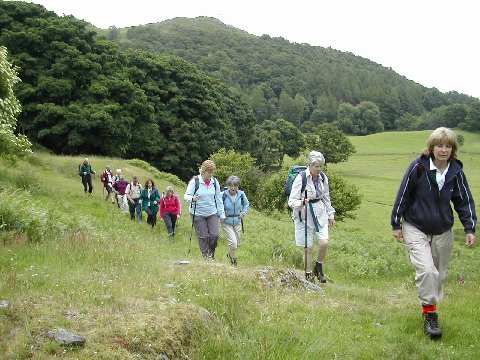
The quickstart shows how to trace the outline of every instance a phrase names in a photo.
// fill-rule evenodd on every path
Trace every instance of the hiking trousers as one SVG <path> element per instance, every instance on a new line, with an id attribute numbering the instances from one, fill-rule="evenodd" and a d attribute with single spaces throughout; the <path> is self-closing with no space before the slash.
<path id="1" fill-rule="evenodd" d="M 241 223 L 234 225 L 224 223 L 223 222 L 222 227 L 225 232 L 227 237 L 228 245 L 229 249 L 235 250 L 236 249 L 240 246 L 241 235 Z"/>
<path id="2" fill-rule="evenodd" d="M 175 230 L 177 218 L 177 214 L 176 213 L 172 213 L 166 212 L 164 214 L 164 219 L 163 217 L 166 226 L 168 235 L 173 235 Z"/>
<path id="3" fill-rule="evenodd" d="M 149 224 L 153 227 L 152 228 L 156 225 L 157 219 L 157 212 L 153 212 L 150 207 L 148 207 L 146 208 L 147 218 L 147 224 Z"/>
<path id="4" fill-rule="evenodd" d="M 119 195 L 118 193 L 117 197 L 119 206 L 122 213 L 127 213 L 128 211 L 128 202 L 127 195 Z"/>
<path id="5" fill-rule="evenodd" d="M 137 216 L 137 221 L 140 222 L 142 221 L 142 214 L 141 205 L 139 202 L 139 198 L 135 198 L 137 199 L 132 199 L 134 202 L 134 204 L 130 203 L 132 202 L 128 202 L 130 216 L 131 220 L 134 220 L 135 218 L 135 213 Z"/>
<path id="6" fill-rule="evenodd" d="M 411 262 L 416 272 L 416 276 L 415 281 L 418 293 L 420 303 L 423 305 L 433 305 L 438 303 L 443 297 L 443 285 L 447 275 L 447 268 L 450 260 L 454 242 L 453 233 L 451 229 L 439 235 L 427 235 L 412 225 L 404 221 L 402 225 L 403 241 L 405 246 L 408 251 Z"/>
<path id="7" fill-rule="evenodd" d="M 84 191 L 86 194 L 87 190 L 87 184 L 88 186 L 88 192 L 91 193 L 92 193 L 93 189 L 92 178 L 91 179 L 91 174 L 87 174 L 82 176 L 82 183 L 84 187 Z"/>
<path id="8" fill-rule="evenodd" d="M 199 246 L 200 250 L 204 258 L 210 257 L 214 258 L 215 250 L 217 246 L 218 242 L 219 234 L 219 216 L 216 214 L 207 217 L 195 215 L 194 220 L 194 226 L 196 234 L 198 238 Z"/>

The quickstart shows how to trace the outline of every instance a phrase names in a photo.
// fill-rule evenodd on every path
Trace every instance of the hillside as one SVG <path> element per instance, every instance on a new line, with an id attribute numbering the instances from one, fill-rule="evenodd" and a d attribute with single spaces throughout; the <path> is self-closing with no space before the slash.
<path id="1" fill-rule="evenodd" d="M 393 129 L 395 119 L 406 113 L 417 115 L 442 105 L 473 102 L 474 98 L 454 92 L 443 94 L 435 89 L 430 89 L 368 59 L 346 52 L 305 44 L 292 43 L 282 38 L 273 38 L 267 35 L 259 37 L 225 24 L 214 18 L 199 17 L 195 18 L 177 18 L 157 23 L 119 29 L 99 30 L 101 34 L 118 43 L 122 49 L 141 49 L 160 54 L 172 54 L 194 63 L 202 70 L 225 81 L 231 86 L 241 89 L 252 106 L 258 122 L 280 116 L 296 124 L 308 120 L 314 123 L 330 122 L 336 119 L 338 103 L 345 102 L 355 105 L 363 101 L 372 101 L 380 108 L 382 121 L 386 130 Z M 300 107 L 299 112 L 285 110 L 281 106 Z"/>
<path id="2" fill-rule="evenodd" d="M 455 247 L 446 286 L 446 294 L 440 308 L 444 337 L 433 343 L 423 333 L 411 268 L 404 249 L 392 239 L 388 224 L 389 208 L 404 169 L 424 143 L 427 132 L 371 135 L 356 142 L 357 152 L 347 164 L 331 164 L 358 185 L 365 199 L 356 219 L 341 223 L 333 230 L 326 271 L 332 280 L 319 291 L 306 289 L 285 271 L 291 269 L 302 275 L 302 250 L 293 246 L 293 225 L 287 216 L 270 217 L 253 210 L 246 219 L 244 240 L 239 252 L 239 268 L 229 266 L 223 237 L 214 263 L 203 263 L 194 238 L 192 242 L 192 253 L 188 256 L 190 227 L 185 205 L 175 241 L 169 240 L 161 223 L 153 230 L 119 214 L 115 206 L 104 201 L 98 175 L 93 196 L 84 195 L 76 170 L 81 158 L 38 154 L 12 165 L 0 159 L 0 201 L 2 250 L 0 254 L 0 300 L 8 300 L 8 307 L 0 306 L 0 352 L 5 358 L 122 359 L 132 358 L 209 359 L 311 359 L 326 358 L 358 359 L 367 358 L 412 359 L 440 358 L 449 359 L 474 359 L 478 356 L 479 288 L 478 249 L 466 249 L 457 225 Z M 161 190 L 172 181 L 181 195 L 185 185 L 165 174 L 147 170 L 139 163 L 112 158 L 90 157 L 93 168 L 99 173 L 107 163 L 122 169 L 128 179 L 135 173 L 143 183 L 151 175 Z M 466 140 L 462 156 L 474 195 L 478 200 L 480 189 L 473 179 L 480 177 L 479 160 L 480 136 L 463 132 Z M 63 328 L 86 337 L 88 342 L 82 347 L 63 347 L 45 336 L 46 331 Z M 459 275 L 464 275 L 466 283 L 458 283 Z M 176 264 L 180 260 L 191 261 L 185 265 Z M 388 140 L 393 151 L 384 148 Z"/>

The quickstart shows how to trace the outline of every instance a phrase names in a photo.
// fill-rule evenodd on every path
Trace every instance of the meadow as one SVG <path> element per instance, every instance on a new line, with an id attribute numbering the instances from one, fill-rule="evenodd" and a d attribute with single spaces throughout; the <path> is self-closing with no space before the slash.
<path id="1" fill-rule="evenodd" d="M 302 250 L 293 246 L 293 224 L 287 215 L 268 216 L 253 209 L 247 218 L 237 268 L 231 267 L 226 255 L 226 240 L 222 237 L 214 262 L 207 263 L 202 260 L 195 237 L 189 244 L 191 226 L 185 203 L 175 239 L 168 238 L 162 222 L 154 229 L 132 221 L 104 199 L 99 176 L 108 162 L 113 169 L 121 168 L 128 178 L 135 174 L 143 181 L 152 176 L 161 191 L 175 179 L 134 161 L 89 157 L 97 174 L 93 196 L 85 195 L 76 169 L 83 158 L 37 154 L 15 164 L 0 162 L 0 300 L 7 300 L 10 305 L 0 309 L 0 354 L 3 359 L 371 359 L 475 359 L 479 358 L 480 318 L 478 248 L 466 249 L 461 225 L 455 224 L 456 240 L 443 300 L 438 308 L 444 336 L 440 341 L 432 341 L 423 333 L 422 320 L 414 283 L 414 274 L 403 246 L 393 239 L 389 223 L 391 209 L 403 172 L 423 148 L 429 131 L 403 133 L 387 133 L 351 138 L 357 151 L 346 163 L 327 165 L 357 185 L 364 199 L 355 219 L 339 222 L 331 233 L 331 245 L 325 266 L 331 282 L 321 285 L 322 291 L 308 290 L 300 286 L 286 286 L 274 281 L 265 281 L 263 274 L 281 274 L 290 268 L 302 276 Z M 466 141 L 460 155 L 475 199 L 479 199 L 480 135 L 461 132 Z M 64 347 L 46 337 L 46 331 L 63 328 L 86 337 L 88 343 L 79 347 Z M 176 190 L 183 196 L 184 185 L 175 181 Z M 185 266 L 177 262 L 190 261 Z"/>

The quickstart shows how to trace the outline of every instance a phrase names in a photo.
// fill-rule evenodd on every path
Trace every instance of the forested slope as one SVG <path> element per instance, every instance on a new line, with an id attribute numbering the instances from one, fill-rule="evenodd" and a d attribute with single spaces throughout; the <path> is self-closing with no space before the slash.
<path id="1" fill-rule="evenodd" d="M 471 103 L 475 98 L 455 92 L 444 94 L 433 88 L 427 88 L 371 60 L 338 50 L 305 44 L 292 43 L 282 38 L 273 38 L 267 35 L 259 37 L 225 24 L 214 18 L 199 17 L 195 18 L 177 18 L 157 23 L 118 29 L 114 27 L 100 32 L 120 44 L 121 49 L 138 48 L 162 54 L 174 54 L 196 64 L 201 69 L 216 77 L 223 79 L 231 86 L 241 89 L 254 111 L 257 122 L 281 117 L 299 125 L 308 120 L 314 124 L 337 120 L 338 105 L 343 102 L 355 105 L 365 101 L 371 101 L 379 107 L 383 126 L 386 130 L 395 128 L 394 120 L 406 113 L 417 116 L 440 106 L 456 103 Z"/>

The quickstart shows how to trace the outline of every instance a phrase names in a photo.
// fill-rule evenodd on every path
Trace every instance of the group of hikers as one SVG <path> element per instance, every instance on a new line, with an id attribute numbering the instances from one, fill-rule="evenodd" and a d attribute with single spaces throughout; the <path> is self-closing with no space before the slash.
<path id="1" fill-rule="evenodd" d="M 472 247 L 475 241 L 476 215 L 474 201 L 463 170 L 463 164 L 457 159 L 458 141 L 456 133 L 448 128 L 442 127 L 434 130 L 428 138 L 426 147 L 419 157 L 411 163 L 404 175 L 394 203 L 391 219 L 393 237 L 404 244 L 416 273 L 415 281 L 422 310 L 424 331 L 434 340 L 443 336 L 438 322 L 437 305 L 443 297 L 443 287 L 454 243 L 452 227 L 454 220 L 451 202 L 464 228 L 466 246 Z M 322 283 L 327 283 L 329 279 L 324 270 L 324 263 L 330 240 L 329 228 L 335 225 L 335 210 L 331 203 L 328 176 L 322 171 L 325 165 L 325 158 L 319 151 L 310 151 L 307 157 L 307 164 L 296 173 L 288 187 L 288 205 L 292 210 L 296 246 L 304 248 L 305 279 L 311 281 L 316 278 Z M 199 173 L 189 181 L 184 196 L 198 240 L 199 248 L 205 260 L 214 260 L 221 226 L 227 236 L 229 251 L 227 255 L 232 265 L 237 266 L 237 252 L 243 228 L 243 218 L 248 212 L 249 202 L 245 193 L 239 189 L 240 179 L 233 175 L 226 180 L 227 189 L 222 189 L 214 175 L 216 167 L 213 161 L 207 160 L 201 164 Z M 134 176 L 132 184 L 123 184 L 124 179 L 119 171 L 113 177 L 108 166 L 101 178 L 107 190 L 107 199 L 115 192 L 120 207 L 126 211 L 126 203 L 130 208 L 130 215 L 133 220 L 135 212 L 140 222 L 142 210 L 148 214 L 148 223 L 155 227 L 159 201 L 161 218 L 166 224 L 168 233 L 174 235 L 175 221 L 181 214 L 179 202 L 172 187 L 167 187 L 165 194 L 160 196 L 152 180 L 147 180 L 143 189 Z M 85 193 L 91 184 L 90 174 L 94 174 L 86 159 L 80 170 Z M 317 240 L 318 248 L 313 266 L 314 236 Z"/>
<path id="2" fill-rule="evenodd" d="M 213 161 L 207 159 L 201 166 L 199 175 L 194 176 L 188 185 L 183 199 L 190 204 L 189 211 L 192 218 L 192 230 L 195 229 L 202 255 L 206 261 L 214 259 L 220 231 L 220 222 L 227 238 L 229 250 L 227 255 L 232 265 L 237 267 L 237 256 L 236 251 L 240 244 L 241 234 L 243 230 L 243 218 L 248 212 L 250 206 L 249 201 L 245 193 L 239 189 L 240 179 L 233 175 L 228 178 L 226 182 L 227 187 L 222 189 L 217 179 L 213 177 L 216 167 Z M 106 192 L 105 200 L 117 204 L 122 213 L 130 212 L 130 218 L 142 222 L 142 212 L 147 213 L 147 224 L 155 227 L 157 220 L 157 213 L 160 213 L 160 218 L 165 224 L 168 236 L 174 236 L 177 220 L 181 215 L 181 203 L 172 185 L 168 185 L 162 195 L 157 189 L 153 180 L 148 178 L 143 187 L 138 181 L 138 177 L 133 175 L 132 182 L 127 182 L 119 168 L 114 175 L 109 164 L 100 177 Z M 79 174 L 82 178 L 85 193 L 93 194 L 92 175 L 96 174 L 86 157 L 79 167 Z"/>

